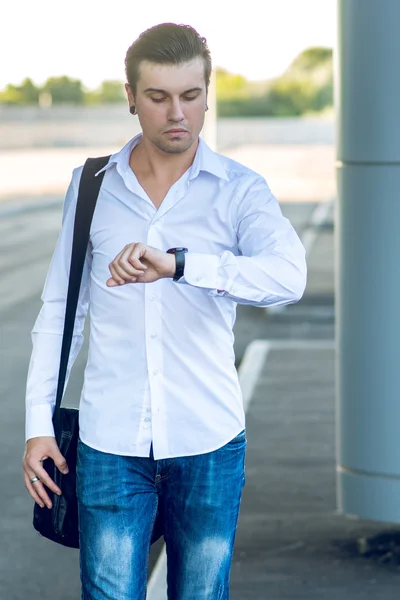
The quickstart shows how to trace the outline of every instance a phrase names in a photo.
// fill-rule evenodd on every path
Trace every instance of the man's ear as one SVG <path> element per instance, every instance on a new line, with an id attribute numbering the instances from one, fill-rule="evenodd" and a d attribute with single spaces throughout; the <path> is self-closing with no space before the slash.
<path id="1" fill-rule="evenodd" d="M 131 87 L 128 83 L 125 83 L 125 90 L 127 95 L 128 101 L 130 105 L 135 104 L 135 97 L 133 91 Z"/>

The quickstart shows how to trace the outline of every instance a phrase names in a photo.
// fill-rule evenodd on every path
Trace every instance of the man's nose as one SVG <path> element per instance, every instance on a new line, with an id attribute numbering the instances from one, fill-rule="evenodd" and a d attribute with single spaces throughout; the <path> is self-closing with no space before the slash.
<path id="1" fill-rule="evenodd" d="M 184 114 L 181 102 L 178 98 L 177 100 L 172 100 L 168 116 L 170 121 L 177 122 L 182 121 L 184 118 Z"/>

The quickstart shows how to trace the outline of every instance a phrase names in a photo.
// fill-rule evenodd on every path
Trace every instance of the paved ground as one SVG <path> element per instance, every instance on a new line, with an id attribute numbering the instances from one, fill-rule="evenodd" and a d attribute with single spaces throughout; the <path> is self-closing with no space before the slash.
<path id="1" fill-rule="evenodd" d="M 351 520 L 336 513 L 335 490 L 334 413 L 334 352 L 333 343 L 317 341 L 295 343 L 289 342 L 273 345 L 255 391 L 247 420 L 248 447 L 246 473 L 246 483 L 237 537 L 232 575 L 232 600 L 331 600 L 371 598 L 394 600 L 399 597 L 399 569 L 358 555 L 356 551 L 357 540 L 365 536 L 372 536 L 388 528 L 379 524 Z"/>

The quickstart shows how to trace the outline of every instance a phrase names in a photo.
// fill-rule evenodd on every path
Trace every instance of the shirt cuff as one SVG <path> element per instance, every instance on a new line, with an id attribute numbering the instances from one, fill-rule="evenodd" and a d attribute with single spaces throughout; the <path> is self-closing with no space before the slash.
<path id="1" fill-rule="evenodd" d="M 52 421 L 52 406 L 49 404 L 38 404 L 27 408 L 26 412 L 25 441 L 31 438 L 38 437 L 46 437 L 48 436 L 55 437 L 54 429 Z"/>
<path id="2" fill-rule="evenodd" d="M 189 252 L 185 254 L 185 259 L 184 276 L 177 281 L 177 283 L 185 283 L 195 287 L 206 288 L 212 290 L 222 289 L 222 285 L 218 285 L 218 273 L 220 261 L 219 257 L 215 255 Z"/>

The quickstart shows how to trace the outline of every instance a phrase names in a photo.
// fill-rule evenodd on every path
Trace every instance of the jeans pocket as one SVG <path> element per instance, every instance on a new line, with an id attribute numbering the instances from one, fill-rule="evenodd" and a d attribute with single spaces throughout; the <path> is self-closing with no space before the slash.
<path id="1" fill-rule="evenodd" d="M 244 429 L 234 438 L 228 443 L 233 444 L 239 444 L 247 441 L 246 432 L 246 430 Z"/>

